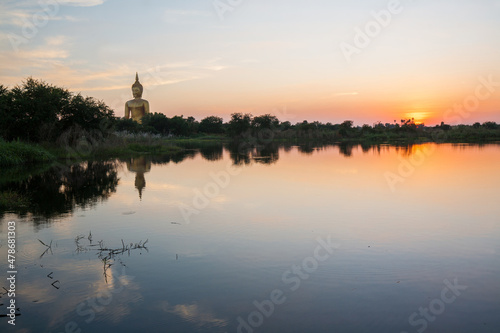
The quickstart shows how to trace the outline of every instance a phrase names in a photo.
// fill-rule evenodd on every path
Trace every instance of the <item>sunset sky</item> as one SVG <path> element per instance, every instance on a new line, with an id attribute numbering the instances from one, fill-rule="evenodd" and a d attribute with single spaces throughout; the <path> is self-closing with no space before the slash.
<path id="1" fill-rule="evenodd" d="M 144 96 L 150 103 L 152 112 L 161 112 L 170 117 L 174 115 L 194 116 L 198 120 L 210 115 L 219 115 L 228 121 L 230 113 L 241 112 L 257 115 L 270 113 L 293 123 L 305 120 L 337 123 L 349 118 L 357 125 L 389 122 L 412 117 L 429 125 L 444 121 L 448 123 L 500 122 L 500 0 L 355 0 L 351 1 L 313 0 L 143 0 L 1 0 L 0 8 L 0 83 L 12 87 L 30 76 L 102 100 L 115 110 L 116 115 L 123 116 L 123 104 L 132 97 L 131 89 L 137 71 L 145 89 Z"/>

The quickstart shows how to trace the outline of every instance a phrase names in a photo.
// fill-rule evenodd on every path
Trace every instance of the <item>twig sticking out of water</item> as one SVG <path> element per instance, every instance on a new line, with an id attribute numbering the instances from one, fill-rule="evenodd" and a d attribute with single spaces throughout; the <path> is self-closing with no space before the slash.
<path id="1" fill-rule="evenodd" d="M 108 273 L 108 269 L 112 266 L 116 256 L 118 256 L 124 253 L 128 252 L 129 256 L 131 250 L 140 249 L 144 249 L 148 251 L 147 247 L 144 245 L 149 241 L 142 242 L 142 240 L 138 243 L 129 243 L 131 244 L 126 246 L 122 238 L 122 248 L 118 248 L 114 249 L 104 247 L 103 241 L 99 241 L 100 247 L 98 250 L 98 257 L 102 260 L 103 264 L 103 274 L 105 278 L 106 282 L 107 282 Z M 119 262 L 124 265 L 120 259 Z"/>
<path id="2" fill-rule="evenodd" d="M 40 256 L 41 259 L 50 249 L 51 254 L 53 254 L 52 251 L 52 239 L 49 245 L 45 244 L 44 242 L 39 239 L 38 239 L 40 243 L 46 247 L 46 249 Z"/>
<path id="3" fill-rule="evenodd" d="M 45 244 L 44 242 L 39 239 L 38 239 L 41 244 L 49 248 L 52 246 L 52 239 L 49 245 Z"/>
<path id="4" fill-rule="evenodd" d="M 77 253 L 84 252 L 87 250 L 84 246 L 80 245 L 80 240 L 86 237 L 82 235 L 79 235 L 75 237 L 75 243 L 77 247 L 76 251 Z"/>
<path id="5" fill-rule="evenodd" d="M 61 288 L 55 285 L 55 284 L 59 282 L 60 284 L 60 282 L 61 281 L 57 280 L 55 281 L 51 284 L 54 288 L 59 289 Z"/>
<path id="6" fill-rule="evenodd" d="M 74 239 L 77 247 L 76 252 L 96 251 L 98 257 L 103 263 L 103 274 L 107 283 L 108 274 L 108 270 L 113 264 L 116 259 L 121 265 L 125 266 L 125 264 L 117 257 L 127 252 L 129 256 L 131 251 L 132 250 L 139 249 L 143 249 L 147 251 L 146 243 L 148 243 L 148 239 L 143 242 L 142 240 L 137 243 L 131 243 L 126 246 L 122 238 L 121 240 L 122 244 L 122 248 L 110 248 L 106 247 L 103 240 L 98 241 L 97 244 L 92 244 L 92 235 L 90 231 L 87 238 L 91 244 L 84 246 L 79 241 L 86 237 L 82 236 L 78 236 Z"/>
<path id="7" fill-rule="evenodd" d="M 107 283 L 108 270 L 114 263 L 116 257 L 127 252 L 130 255 L 131 250 L 140 249 L 144 249 L 147 251 L 146 243 L 148 243 L 148 239 L 143 242 L 142 240 L 137 243 L 131 243 L 127 246 L 121 238 L 122 248 L 106 248 L 103 240 L 98 241 L 98 245 L 92 243 L 92 233 L 90 231 L 87 237 L 83 235 L 79 235 L 75 237 L 76 251 L 77 253 L 90 251 L 92 250 L 97 251 L 97 256 L 103 263 L 103 274 Z M 49 245 L 38 239 L 40 243 L 46 247 L 46 249 L 39 258 L 42 258 L 49 250 L 52 255 L 52 240 Z M 86 237 L 90 244 L 86 246 L 81 244 L 80 241 Z M 59 287 L 55 284 L 60 282 L 57 280 L 52 283 L 53 288 L 59 289 Z M 46 276 L 53 279 L 52 272 Z M 124 266 L 126 265 L 118 258 L 119 263 Z"/>

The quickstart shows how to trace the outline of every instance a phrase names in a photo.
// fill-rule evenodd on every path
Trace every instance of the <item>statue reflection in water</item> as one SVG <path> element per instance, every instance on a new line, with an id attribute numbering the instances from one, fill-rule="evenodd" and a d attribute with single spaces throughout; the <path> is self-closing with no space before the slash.
<path id="1" fill-rule="evenodd" d="M 139 196 L 142 201 L 142 192 L 146 185 L 144 174 L 151 170 L 151 160 L 143 156 L 140 157 L 132 158 L 128 161 L 126 163 L 128 171 L 136 173 L 135 182 L 135 187 L 139 192 Z"/>

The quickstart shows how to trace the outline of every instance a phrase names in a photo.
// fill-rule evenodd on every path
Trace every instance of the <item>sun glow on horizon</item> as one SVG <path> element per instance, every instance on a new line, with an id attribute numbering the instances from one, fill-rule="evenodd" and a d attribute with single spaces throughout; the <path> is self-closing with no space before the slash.
<path id="1" fill-rule="evenodd" d="M 433 114 L 434 113 L 428 112 L 407 112 L 409 113 L 405 113 L 402 119 L 412 119 L 416 125 L 424 124 L 428 122 Z"/>

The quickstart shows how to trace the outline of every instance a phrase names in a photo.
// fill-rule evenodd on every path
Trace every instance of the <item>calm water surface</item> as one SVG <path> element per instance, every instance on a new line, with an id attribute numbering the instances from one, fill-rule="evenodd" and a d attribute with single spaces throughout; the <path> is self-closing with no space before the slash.
<path id="1" fill-rule="evenodd" d="M 126 160 L 86 162 L 68 169 L 60 168 L 32 171 L 29 180 L 18 181 L 20 170 L 2 170 L 2 190 L 15 191 L 30 198 L 33 205 L 17 212 L 1 213 L 0 274 L 7 277 L 7 222 L 16 221 L 17 245 L 16 305 L 19 309 L 15 328 L 7 324 L 8 318 L 0 317 L 1 332 L 398 332 L 500 332 L 500 145 L 426 145 L 401 148 L 388 146 L 370 147 L 331 146 L 269 147 L 244 152 L 233 147 L 206 148 L 173 158 L 145 157 Z M 9 299 L 2 290 L 0 314 L 5 314 Z M 5 277 L 0 284 L 9 289 Z"/>

